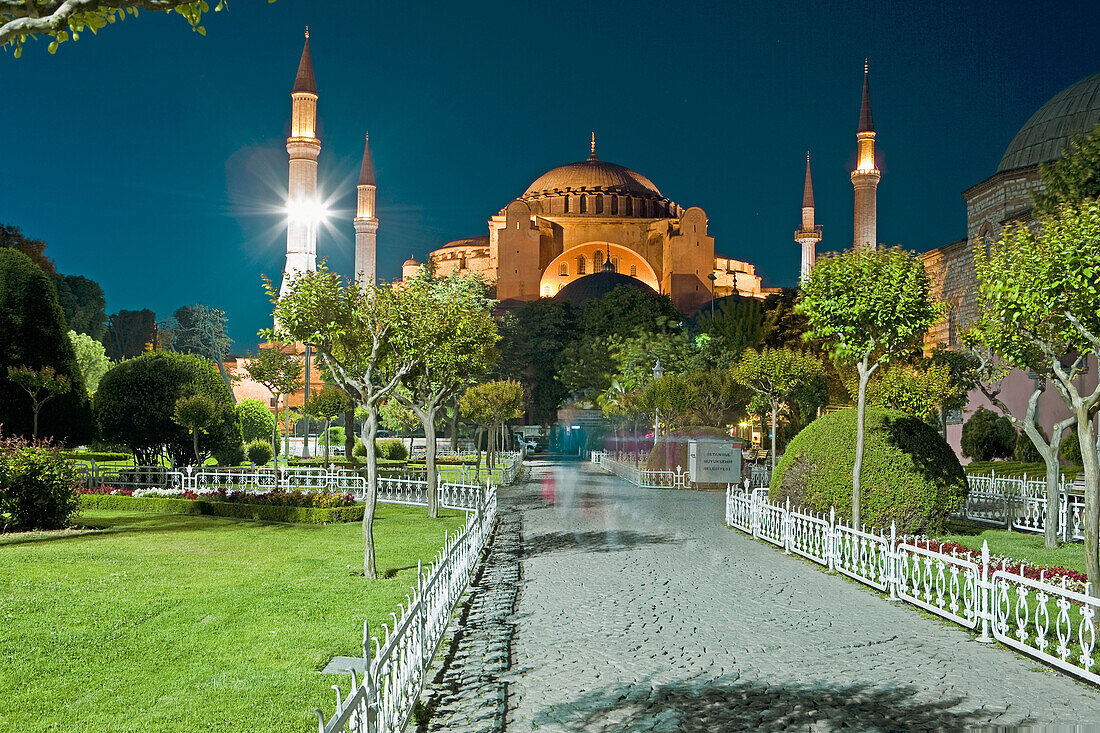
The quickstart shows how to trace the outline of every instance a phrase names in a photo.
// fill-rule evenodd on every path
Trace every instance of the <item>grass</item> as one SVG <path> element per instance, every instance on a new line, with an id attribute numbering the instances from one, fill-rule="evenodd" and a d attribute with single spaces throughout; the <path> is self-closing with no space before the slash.
<path id="1" fill-rule="evenodd" d="M 1026 473 L 1029 478 L 1038 478 L 1045 479 L 1046 473 L 1045 464 L 1041 462 L 1031 463 L 1026 463 L 1011 461 L 974 461 L 964 467 L 967 474 L 987 474 L 994 470 L 998 475 L 1009 476 L 1020 476 Z M 1073 480 L 1082 470 L 1081 465 L 1062 465 L 1061 470 L 1069 480 Z"/>
<path id="2" fill-rule="evenodd" d="M 983 541 L 988 542 L 991 554 L 1013 558 L 1031 565 L 1054 567 L 1059 566 L 1085 572 L 1083 543 L 1065 543 L 1054 549 L 1045 548 L 1043 535 L 1011 531 L 1002 529 L 990 529 L 976 523 L 953 520 L 946 523 L 945 532 L 937 535 L 935 539 L 954 542 L 981 551 Z"/>
<path id="3" fill-rule="evenodd" d="M 348 676 L 320 675 L 319 670 L 335 655 L 360 656 L 363 618 L 376 634 L 415 582 L 417 559 L 429 561 L 442 544 L 444 533 L 464 524 L 464 513 L 442 511 L 440 520 L 429 520 L 422 508 L 379 505 L 375 528 L 379 581 L 362 578 L 362 541 L 359 524 L 305 525 L 119 511 L 88 511 L 79 523 L 98 530 L 0 536 L 0 708 L 0 731 L 51 730 L 112 733 L 118 731 L 309 730 L 316 727 L 315 706 L 333 712 L 333 682 L 347 690 Z"/>

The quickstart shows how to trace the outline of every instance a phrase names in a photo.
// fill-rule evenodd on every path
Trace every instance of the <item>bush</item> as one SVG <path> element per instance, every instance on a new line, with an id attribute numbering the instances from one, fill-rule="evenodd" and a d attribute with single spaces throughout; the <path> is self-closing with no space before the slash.
<path id="1" fill-rule="evenodd" d="M 252 399 L 245 399 L 236 404 L 234 410 L 240 429 L 243 442 L 248 443 L 258 440 L 265 440 L 270 444 L 276 421 L 275 416 L 263 401 Z"/>
<path id="2" fill-rule="evenodd" d="M 1070 464 L 1080 465 L 1082 462 L 1082 455 L 1079 442 L 1075 428 L 1067 432 L 1064 437 L 1059 449 L 1059 454 L 1062 460 Z"/>
<path id="3" fill-rule="evenodd" d="M 214 452 L 214 457 L 218 466 L 240 466 L 246 459 L 245 451 L 242 445 L 239 444 L 219 449 Z"/>
<path id="4" fill-rule="evenodd" d="M 260 466 L 266 465 L 273 459 L 273 450 L 270 442 L 262 440 L 253 440 L 247 444 L 246 449 L 247 459 L 255 465 Z"/>
<path id="5" fill-rule="evenodd" d="M 329 442 L 332 447 L 341 447 L 344 445 L 346 437 L 346 433 L 343 427 L 335 426 L 330 428 L 328 432 Z"/>
<path id="6" fill-rule="evenodd" d="M 957 457 L 936 430 L 919 419 L 899 411 L 868 408 L 866 416 L 864 459 L 862 471 L 861 521 L 888 531 L 893 520 L 899 533 L 916 533 L 937 529 L 945 518 L 960 507 L 968 492 L 968 483 Z M 817 418 L 791 441 L 772 479 L 769 498 L 780 503 L 789 497 L 792 504 L 824 512 L 835 505 L 838 518 L 850 517 L 855 449 L 856 409 L 846 409 Z"/>
<path id="7" fill-rule="evenodd" d="M 1013 457 L 1016 462 L 1027 463 L 1042 463 L 1043 459 L 1041 454 L 1032 441 L 1025 432 L 1020 431 L 1017 437 L 1016 443 L 1013 454 Z"/>
<path id="8" fill-rule="evenodd" d="M 353 457 L 366 458 L 366 448 L 364 443 L 360 440 L 356 440 L 353 450 Z"/>
<path id="9" fill-rule="evenodd" d="M 377 457 L 381 459 L 395 461 L 405 460 L 408 456 L 407 448 L 401 440 L 393 439 L 384 439 L 382 440 L 376 440 L 376 447 Z"/>
<path id="10" fill-rule="evenodd" d="M 995 415 L 992 411 L 980 407 L 963 426 L 961 438 L 961 448 L 964 456 L 980 461 L 986 461 L 998 458 L 1012 458 L 1017 438 L 1015 428 L 1007 417 Z"/>
<path id="11" fill-rule="evenodd" d="M 115 461 L 129 461 L 133 460 L 133 455 L 127 452 L 91 451 L 64 451 L 63 455 L 68 458 L 74 460 L 94 461 L 98 462 Z"/>
<path id="12" fill-rule="evenodd" d="M 0 525 L 5 531 L 11 526 L 24 530 L 40 529 L 44 530 L 64 528 L 77 508 L 79 481 L 72 463 L 55 447 L 45 443 L 32 444 L 17 438 L 0 439 Z"/>
<path id="13" fill-rule="evenodd" d="M 321 524 L 362 521 L 364 505 L 323 507 L 255 504 L 235 502 L 224 502 L 201 499 L 195 500 L 180 498 L 139 497 L 104 494 L 83 494 L 79 498 L 81 508 L 96 510 L 125 510 L 146 511 L 170 514 L 185 514 L 215 516 L 268 521 Z"/>

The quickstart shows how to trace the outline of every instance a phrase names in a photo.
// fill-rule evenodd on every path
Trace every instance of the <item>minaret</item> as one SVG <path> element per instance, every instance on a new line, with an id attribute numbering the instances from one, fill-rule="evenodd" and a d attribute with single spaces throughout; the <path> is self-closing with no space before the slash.
<path id="1" fill-rule="evenodd" d="M 810 153 L 807 152 L 801 228 L 795 232 L 794 240 L 800 244 L 802 249 L 801 256 L 800 283 L 805 281 L 814 265 L 816 258 L 816 245 L 822 238 L 820 225 L 815 225 L 815 209 L 810 168 Z"/>
<path id="2" fill-rule="evenodd" d="M 376 275 L 376 234 L 378 227 L 378 220 L 375 215 L 376 185 L 369 143 L 369 135 L 366 135 L 363 156 L 357 187 L 357 208 L 354 223 L 355 234 L 354 275 L 355 279 L 374 284 Z"/>
<path id="3" fill-rule="evenodd" d="M 855 197 L 854 212 L 854 231 L 853 246 L 857 251 L 866 248 L 877 249 L 877 223 L 876 196 L 877 188 L 881 175 L 875 164 L 874 144 L 875 134 L 873 127 L 870 101 L 868 65 L 865 58 L 865 66 L 859 127 L 857 133 L 857 167 L 851 174 Z"/>
<path id="4" fill-rule="evenodd" d="M 316 251 L 317 229 L 321 219 L 322 209 L 317 190 L 317 160 L 320 150 L 320 142 L 316 136 L 317 110 L 317 94 L 309 47 L 309 31 L 306 27 L 304 47 L 292 92 L 292 109 L 291 132 L 286 145 L 289 156 L 289 186 L 287 242 L 287 258 L 280 294 L 285 293 L 291 280 L 303 272 L 316 270 Z"/>

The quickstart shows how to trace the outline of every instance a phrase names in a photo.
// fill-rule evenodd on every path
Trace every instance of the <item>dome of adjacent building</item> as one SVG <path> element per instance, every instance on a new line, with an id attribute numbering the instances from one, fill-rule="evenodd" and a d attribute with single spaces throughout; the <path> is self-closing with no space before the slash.
<path id="1" fill-rule="evenodd" d="M 583 189 L 590 191 L 596 190 L 640 196 L 662 198 L 660 191 L 648 178 L 623 166 L 602 161 L 592 154 L 588 159 L 555 168 L 543 174 L 528 187 L 522 198 L 533 197 L 563 192 L 569 189 L 576 191 Z"/>
<path id="2" fill-rule="evenodd" d="M 1061 158 L 1072 137 L 1090 133 L 1100 121 L 1100 72 L 1079 81 L 1056 95 L 1036 111 L 1015 136 L 1004 154 L 998 167 L 998 172 L 1033 166 L 1042 163 L 1048 163 Z"/>
<path id="3" fill-rule="evenodd" d="M 414 256 L 410 256 L 410 258 L 403 262 L 402 267 L 412 267 L 419 266 L 421 263 L 416 260 Z"/>
<path id="4" fill-rule="evenodd" d="M 588 301 L 600 299 L 619 287 L 625 286 L 644 290 L 653 293 L 652 288 L 636 278 L 616 272 L 612 270 L 604 269 L 603 271 L 582 277 L 572 281 L 563 287 L 553 296 L 555 300 L 564 301 L 575 307 L 579 307 Z"/>

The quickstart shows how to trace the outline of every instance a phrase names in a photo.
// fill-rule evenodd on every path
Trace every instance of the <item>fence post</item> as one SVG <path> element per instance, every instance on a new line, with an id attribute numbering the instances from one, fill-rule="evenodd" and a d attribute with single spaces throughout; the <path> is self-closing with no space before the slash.
<path id="1" fill-rule="evenodd" d="M 889 548 L 887 558 L 887 583 L 889 587 L 889 596 L 890 600 L 897 600 L 898 560 L 898 556 L 896 538 L 896 523 L 892 519 Z"/>
<path id="2" fill-rule="evenodd" d="M 992 596 L 992 584 L 989 578 L 989 550 L 987 541 L 983 541 L 980 575 L 976 583 L 978 587 L 978 612 L 981 619 L 981 632 L 976 641 L 983 643 L 991 643 L 993 640 L 989 633 L 989 625 L 992 618 L 993 601 Z"/>
<path id="3" fill-rule="evenodd" d="M 830 505 L 829 521 L 828 544 L 827 552 L 828 556 L 828 569 L 835 572 L 836 539 L 835 516 L 835 507 Z"/>
<path id="4" fill-rule="evenodd" d="M 417 584 L 417 597 L 419 605 L 420 644 L 421 648 L 420 655 L 421 665 L 421 671 L 426 667 L 429 660 L 424 659 L 429 647 L 428 646 L 426 636 L 425 583 L 424 585 L 422 570 L 422 562 L 418 558 L 417 571 L 418 569 Z"/>
<path id="5" fill-rule="evenodd" d="M 791 528 L 790 505 L 790 496 L 786 498 L 783 520 L 781 524 L 781 534 L 783 542 L 784 553 L 790 555 L 792 528 Z"/>

